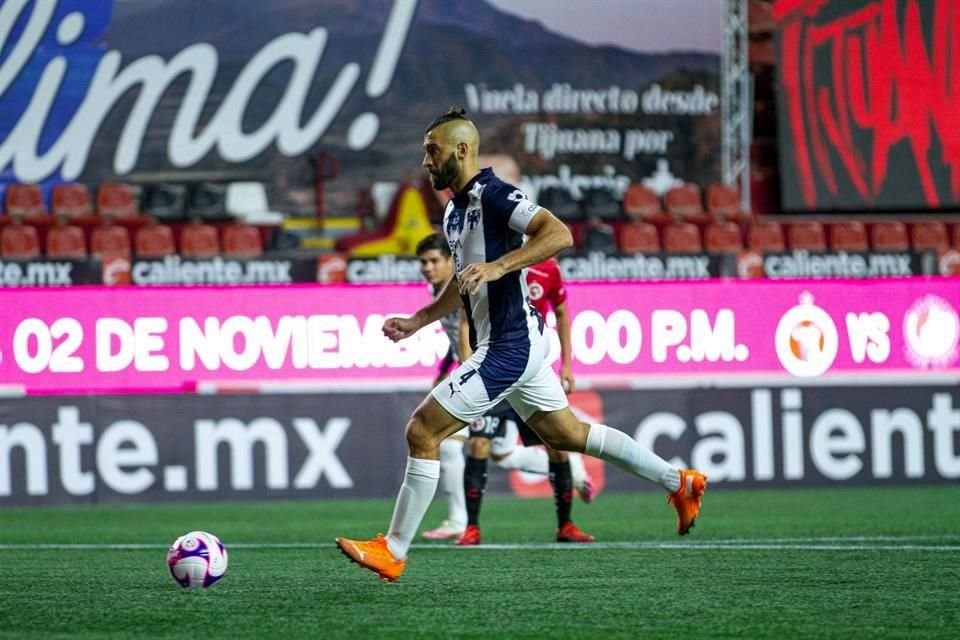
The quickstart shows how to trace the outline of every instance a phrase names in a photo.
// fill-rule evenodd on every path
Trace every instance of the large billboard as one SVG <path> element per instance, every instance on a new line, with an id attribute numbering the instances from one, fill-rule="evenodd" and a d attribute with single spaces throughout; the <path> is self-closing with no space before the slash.
<path id="1" fill-rule="evenodd" d="M 430 298 L 426 285 L 201 287 L 21 289 L 6 291 L 0 314 L 0 388 L 14 394 L 123 393 L 205 391 L 221 389 L 367 389 L 426 388 L 449 345 L 438 324 L 394 345 L 381 334 L 387 316 L 412 314 Z M 574 373 L 586 384 L 642 387 L 657 384 L 713 385 L 745 378 L 834 381 L 903 377 L 942 380 L 960 375 L 959 279 L 893 278 L 885 280 L 683 281 L 664 283 L 614 282 L 577 282 L 568 286 Z M 557 356 L 559 342 L 552 328 L 548 334 Z"/>
<path id="2" fill-rule="evenodd" d="M 784 206 L 788 210 L 869 210 L 880 209 L 917 210 L 956 209 L 960 202 L 960 103 L 955 89 L 960 65 L 956 43 L 960 21 L 960 2 L 953 0 L 778 0 L 773 7 L 777 22 L 780 168 Z"/>
<path id="3" fill-rule="evenodd" d="M 423 393 L 391 392 L 374 394 L 182 396 L 84 396 L 9 400 L 0 405 L 0 505 L 276 498 L 393 497 L 400 486 L 405 460 L 404 423 Z M 764 487 L 928 483 L 955 483 L 960 476 L 960 395 L 955 387 L 905 387 L 891 393 L 889 387 L 758 388 L 577 392 L 570 401 L 583 420 L 616 426 L 679 467 L 694 466 L 708 475 L 712 485 Z M 508 475 L 492 465 L 489 490 L 527 496 L 551 495 L 546 478 L 514 471 Z M 586 462 L 598 489 L 616 491 L 655 490 L 655 486 L 589 457 Z"/>
<path id="4" fill-rule="evenodd" d="M 0 69 L 0 176 L 6 181 L 78 180 L 93 183 L 114 177 L 133 181 L 158 174 L 239 176 L 269 181 L 274 193 L 290 195 L 312 181 L 316 169 L 309 161 L 321 149 L 334 157 L 342 170 L 327 190 L 356 196 L 356 188 L 377 181 L 410 181 L 420 178 L 422 132 L 426 124 L 453 104 L 462 105 L 480 126 L 484 153 L 511 161 L 531 195 L 548 185 L 581 197 L 584 189 L 597 186 L 621 192 L 628 183 L 648 179 L 663 188 L 680 179 L 704 184 L 719 180 L 719 53 L 722 5 L 704 9 L 701 2 L 600 3 L 570 0 L 559 13 L 551 3 L 495 0 L 380 0 L 305 2 L 298 0 L 156 1 L 90 0 L 6 0 L 0 7 L 0 47 L 5 53 Z M 690 38 L 699 33 L 714 34 L 714 39 Z"/>

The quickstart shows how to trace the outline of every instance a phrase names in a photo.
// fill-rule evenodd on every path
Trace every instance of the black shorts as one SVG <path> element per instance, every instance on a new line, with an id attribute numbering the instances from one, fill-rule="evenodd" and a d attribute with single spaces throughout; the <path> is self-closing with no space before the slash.
<path id="1" fill-rule="evenodd" d="M 509 405 L 505 408 L 498 405 L 492 411 L 469 426 L 469 437 L 490 439 L 504 436 L 506 432 L 506 421 L 513 421 L 517 429 L 524 446 L 532 446 L 544 444 L 537 434 L 529 427 Z"/>

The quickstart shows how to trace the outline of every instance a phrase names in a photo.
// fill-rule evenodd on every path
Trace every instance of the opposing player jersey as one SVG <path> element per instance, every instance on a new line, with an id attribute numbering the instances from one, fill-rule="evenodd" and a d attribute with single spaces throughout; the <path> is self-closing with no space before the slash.
<path id="1" fill-rule="evenodd" d="M 529 200 L 520 190 L 496 177 L 490 168 L 485 168 L 448 202 L 444 215 L 443 229 L 454 259 L 457 275 L 469 264 L 492 262 L 521 246 L 524 232 L 539 206 Z M 485 283 L 475 295 L 462 295 L 470 330 L 470 343 L 474 351 L 488 345 L 500 349 L 519 349 L 517 356 L 528 354 L 530 343 L 542 333 L 542 318 L 529 305 L 526 275 L 524 270 L 507 274 L 498 281 Z"/>
<path id="2" fill-rule="evenodd" d="M 526 271 L 526 281 L 528 287 L 530 302 L 544 318 L 550 307 L 554 307 L 565 302 L 567 298 L 558 263 L 555 259 L 551 258 L 541 263 L 530 267 Z"/>
<path id="3" fill-rule="evenodd" d="M 442 318 L 439 321 L 447 336 L 450 346 L 452 356 L 455 361 L 459 362 L 459 335 L 460 331 L 459 310 L 455 310 Z M 440 291 L 431 287 L 431 292 L 435 299 L 439 295 Z"/>

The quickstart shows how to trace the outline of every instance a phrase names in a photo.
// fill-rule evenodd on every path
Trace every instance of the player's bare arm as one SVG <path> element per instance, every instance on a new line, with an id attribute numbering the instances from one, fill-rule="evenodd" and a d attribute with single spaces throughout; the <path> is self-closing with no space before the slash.
<path id="1" fill-rule="evenodd" d="M 541 262 L 572 246 L 573 238 L 569 229 L 547 209 L 541 207 L 534 215 L 527 227 L 528 240 L 523 246 L 504 255 L 494 262 L 470 264 L 459 274 L 460 293 L 476 294 L 485 283 L 498 280 L 507 274 Z"/>
<path id="2" fill-rule="evenodd" d="M 457 286 L 453 282 L 455 278 L 450 278 L 439 295 L 430 303 L 408 318 L 394 317 L 388 318 L 384 323 L 382 330 L 385 336 L 393 342 L 397 342 L 413 335 L 422 328 L 452 312 L 462 305 L 462 300 L 459 296 Z"/>
<path id="3" fill-rule="evenodd" d="M 473 351 L 470 344 L 469 333 L 469 326 L 465 310 L 461 308 L 458 319 L 459 320 L 458 347 L 460 362 L 465 362 L 471 356 Z"/>
<path id="4" fill-rule="evenodd" d="M 566 302 L 562 302 L 554 306 L 554 310 L 556 318 L 556 326 L 561 348 L 561 381 L 564 388 L 567 393 L 573 393 L 575 390 L 575 382 L 572 370 L 572 359 L 570 319 Z"/>

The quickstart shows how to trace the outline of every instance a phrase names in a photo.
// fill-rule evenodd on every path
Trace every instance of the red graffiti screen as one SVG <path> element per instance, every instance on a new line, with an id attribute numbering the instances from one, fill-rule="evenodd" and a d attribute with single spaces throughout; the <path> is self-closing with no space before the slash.
<path id="1" fill-rule="evenodd" d="M 773 6 L 777 23 L 779 116 L 779 141 L 784 208 L 788 210 L 850 211 L 869 210 L 919 211 L 960 208 L 960 0 L 781 0 Z"/>

